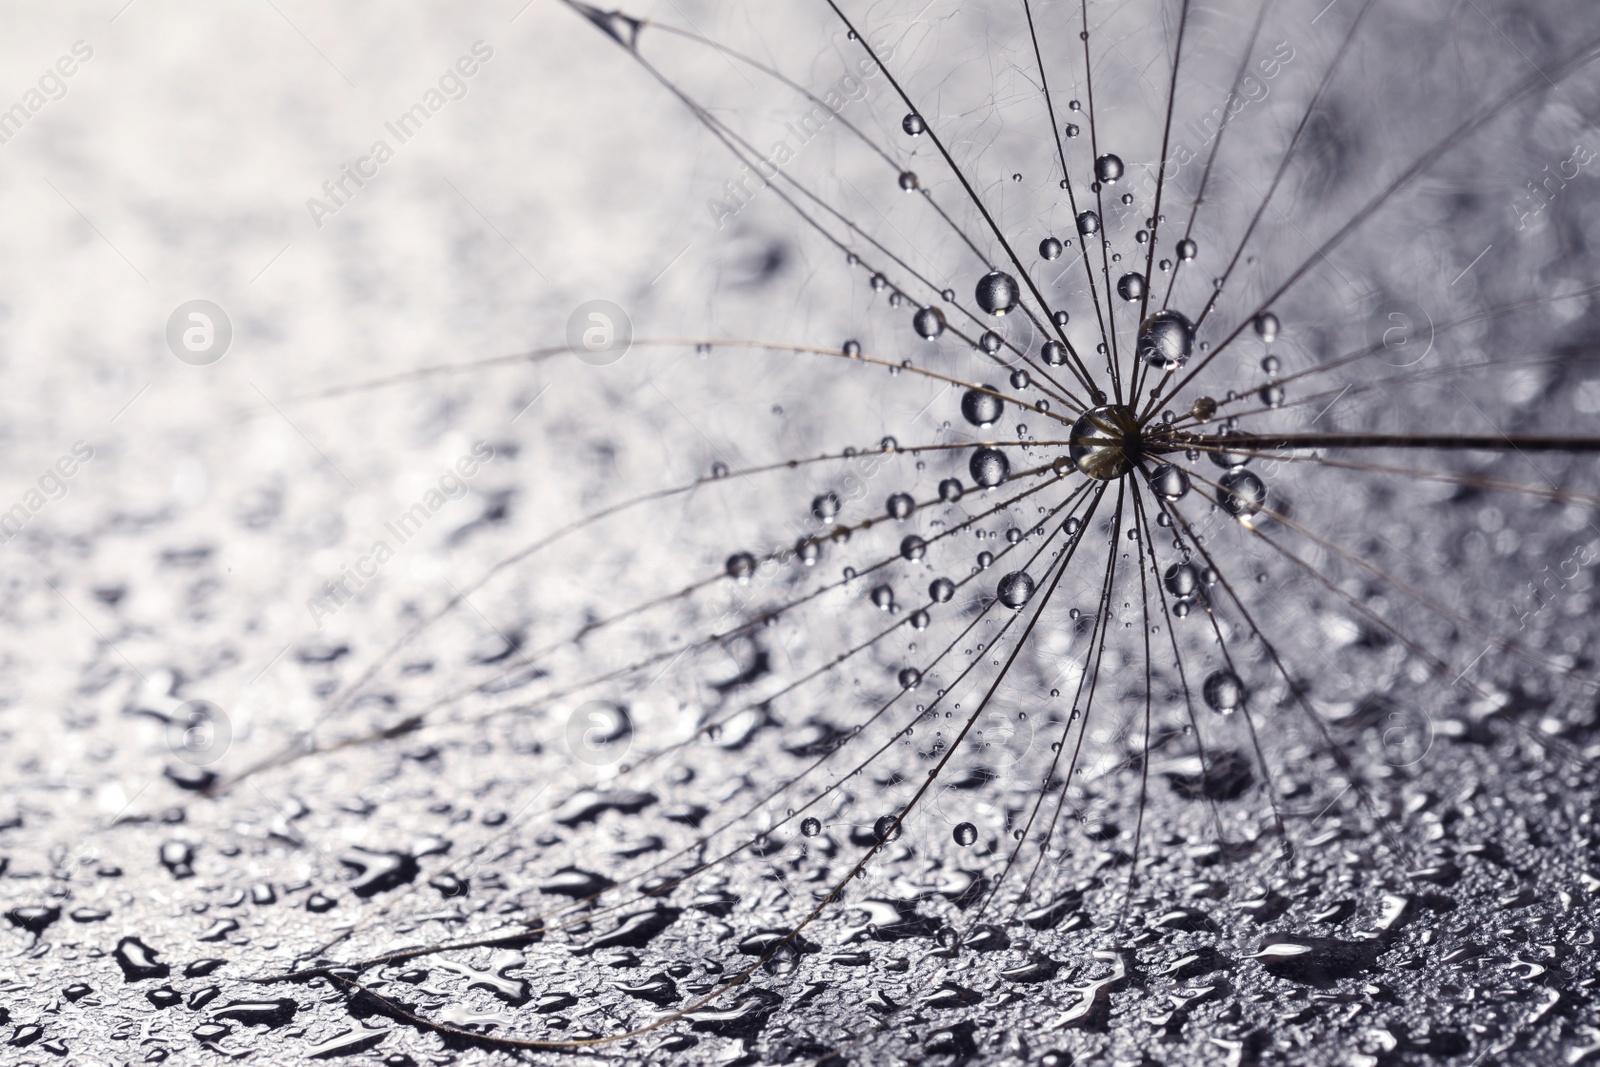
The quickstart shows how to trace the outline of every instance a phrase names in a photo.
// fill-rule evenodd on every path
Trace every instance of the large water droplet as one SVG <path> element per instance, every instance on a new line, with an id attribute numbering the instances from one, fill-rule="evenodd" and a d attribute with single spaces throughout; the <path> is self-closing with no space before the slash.
<path id="1" fill-rule="evenodd" d="M 1242 519 L 1246 519 L 1262 509 L 1266 499 L 1266 489 L 1260 478 L 1248 470 L 1233 470 L 1219 478 L 1220 491 L 1219 501 L 1228 512 Z"/>
<path id="2" fill-rule="evenodd" d="M 1198 593 L 1200 582 L 1198 570 L 1192 563 L 1177 563 L 1169 567 L 1164 574 L 1164 583 L 1167 590 L 1182 601 L 1193 597 Z"/>
<path id="3" fill-rule="evenodd" d="M 1207 705 L 1220 714 L 1231 714 L 1243 704 L 1245 697 L 1245 688 L 1236 675 L 1227 670 L 1218 670 L 1207 677 L 1203 684 L 1203 695 Z"/>
<path id="4" fill-rule="evenodd" d="M 1233 469 L 1242 467 L 1248 464 L 1252 457 L 1246 452 L 1230 450 L 1230 438 L 1236 433 L 1225 426 L 1219 429 L 1213 440 L 1213 448 L 1206 453 L 1213 464 L 1225 469 Z"/>
<path id="5" fill-rule="evenodd" d="M 1150 476 L 1150 484 L 1154 492 L 1168 500 L 1178 500 L 1188 493 L 1190 486 L 1190 481 L 1186 471 L 1169 464 L 1161 464 L 1152 470 Z"/>
<path id="6" fill-rule="evenodd" d="M 1108 405 L 1091 409 L 1074 423 L 1069 434 L 1069 456 L 1080 471 L 1092 478 L 1109 481 L 1124 476 L 1140 459 L 1140 440 L 1137 419 L 1132 410 L 1120 405 Z"/>
<path id="7" fill-rule="evenodd" d="M 1015 307 L 1021 297 L 1016 280 L 1010 275 L 1000 271 L 991 271 L 980 279 L 976 286 L 975 297 L 978 304 L 987 313 L 998 316 L 1002 316 Z"/>
<path id="8" fill-rule="evenodd" d="M 1003 401 L 995 394 L 995 386 L 984 384 L 978 388 L 967 390 L 962 397 L 961 410 L 964 418 L 971 424 L 982 427 L 990 426 L 1000 418 L 1003 410 Z"/>
<path id="9" fill-rule="evenodd" d="M 1193 326 L 1182 313 L 1172 309 L 1164 309 L 1151 314 L 1140 326 L 1137 343 L 1139 357 L 1154 368 L 1164 370 L 1184 366 L 1193 350 Z"/>
<path id="10" fill-rule="evenodd" d="M 1021 608 L 1030 600 L 1035 588 L 1035 581 L 1027 572 L 1019 571 L 1006 574 L 999 582 L 997 588 L 997 595 L 1002 604 L 1013 609 Z"/>
<path id="11" fill-rule="evenodd" d="M 1010 472 L 1009 458 L 1001 450 L 991 447 L 984 447 L 975 451 L 969 463 L 969 472 L 975 483 L 984 488 L 994 488 L 1006 481 Z"/>

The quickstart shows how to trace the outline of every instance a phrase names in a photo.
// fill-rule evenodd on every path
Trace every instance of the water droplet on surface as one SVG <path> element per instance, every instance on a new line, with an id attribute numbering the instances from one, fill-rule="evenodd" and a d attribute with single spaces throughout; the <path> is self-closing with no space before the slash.
<path id="1" fill-rule="evenodd" d="M 1169 566 L 1164 575 L 1164 585 L 1171 594 L 1181 600 L 1190 599 L 1198 593 L 1200 580 L 1197 568 L 1189 563 L 1179 563 Z"/>
<path id="2" fill-rule="evenodd" d="M 1040 242 L 1039 249 L 1039 256 L 1048 261 L 1052 261 L 1060 257 L 1063 250 L 1063 246 L 1060 240 L 1053 237 L 1047 237 Z"/>
<path id="3" fill-rule="evenodd" d="M 1148 316 L 1140 327 L 1137 339 L 1137 351 L 1141 359 L 1154 368 L 1165 370 L 1183 366 L 1189 358 L 1193 350 L 1194 337 L 1193 326 L 1183 314 L 1173 309 L 1163 309 Z"/>
<path id="4" fill-rule="evenodd" d="M 926 126 L 921 116 L 915 113 L 909 113 L 902 119 L 902 129 L 907 135 L 918 136 L 925 132 Z"/>
<path id="5" fill-rule="evenodd" d="M 898 182 L 901 189 L 908 192 L 914 191 L 919 188 L 919 183 L 917 175 L 911 171 L 904 171 L 899 175 Z"/>
<path id="6" fill-rule="evenodd" d="M 415 858 L 408 853 L 397 851 L 379 851 L 356 847 L 339 853 L 339 861 L 358 873 L 350 887 L 357 896 L 364 898 L 412 882 L 420 870 Z"/>
<path id="7" fill-rule="evenodd" d="M 926 543 L 924 539 L 916 535 L 908 535 L 902 541 L 900 547 L 900 554 L 906 561 L 916 561 L 923 558 L 926 552 Z"/>
<path id="8" fill-rule="evenodd" d="M 902 689 L 910 690 L 916 688 L 921 682 L 921 672 L 914 668 L 908 667 L 901 670 L 896 677 Z"/>
<path id="9" fill-rule="evenodd" d="M 170 973 L 171 967 L 158 959 L 160 954 L 137 937 L 126 936 L 119 941 L 112 955 L 124 974 L 126 983 L 156 978 L 166 978 Z"/>
<path id="10" fill-rule="evenodd" d="M 728 576 L 742 582 L 747 581 L 754 573 L 756 562 L 752 554 L 745 552 L 740 552 L 729 556 L 725 564 L 725 569 Z"/>
<path id="11" fill-rule="evenodd" d="M 1220 714 L 1228 715 L 1234 712 L 1243 704 L 1245 697 L 1245 688 L 1236 675 L 1227 670 L 1218 670 L 1209 675 L 1203 683 L 1203 695 L 1207 705 Z"/>
<path id="12" fill-rule="evenodd" d="M 1113 154 L 1106 154 L 1099 157 L 1095 163 L 1095 173 L 1097 180 L 1105 184 L 1113 184 L 1124 174 L 1124 166 L 1121 158 Z"/>
<path id="13" fill-rule="evenodd" d="M 1077 216 L 1077 227 L 1080 235 L 1092 235 L 1098 232 L 1100 228 L 1100 220 L 1098 214 L 1093 211 L 1084 211 Z"/>
<path id="14" fill-rule="evenodd" d="M 1003 401 L 995 393 L 995 387 L 984 383 L 977 389 L 969 389 L 963 395 L 961 402 L 961 411 L 964 418 L 972 425 L 984 427 L 994 424 L 1003 414 Z"/>
<path id="15" fill-rule="evenodd" d="M 211 1012 L 212 1019 L 227 1019 L 250 1025 L 264 1025 L 271 1028 L 282 1026 L 293 1019 L 298 1009 L 298 1003 L 288 997 L 268 1000 L 235 1000 L 226 1005 Z"/>
<path id="16" fill-rule="evenodd" d="M 1241 519 L 1246 519 L 1260 511 L 1265 504 L 1266 490 L 1264 483 L 1254 473 L 1247 470 L 1233 470 L 1219 478 L 1220 487 L 1219 501 L 1229 513 Z"/>
<path id="17" fill-rule="evenodd" d="M 1190 487 L 1190 481 L 1186 472 L 1179 468 L 1169 464 L 1161 464 L 1150 471 L 1150 484 L 1154 492 L 1169 500 L 1177 500 L 1188 494 Z"/>
<path id="18" fill-rule="evenodd" d="M 1227 470 L 1243 467 L 1251 461 L 1249 453 L 1230 449 L 1230 438 L 1236 434 L 1225 424 L 1216 434 L 1212 442 L 1212 448 L 1206 452 L 1212 464 Z M 1229 399 L 1235 399 L 1234 394 L 1229 393 Z"/>
<path id="19" fill-rule="evenodd" d="M 956 844 L 965 847 L 972 845 L 977 840 L 977 829 L 971 822 L 963 822 L 956 825 L 953 830 L 952 835 Z"/>
<path id="20" fill-rule="evenodd" d="M 1117 285 L 1117 289 L 1119 296 L 1126 301 L 1131 302 L 1138 301 L 1144 296 L 1146 285 L 1144 277 L 1136 273 L 1128 273 L 1119 278 Z"/>
<path id="21" fill-rule="evenodd" d="M 1274 935 L 1264 939 L 1258 951 L 1243 958 L 1255 960 L 1274 974 L 1313 985 L 1326 985 L 1332 979 L 1349 977 L 1375 966 L 1377 958 L 1386 948 L 1380 940 L 1357 941 L 1301 936 Z"/>
<path id="22" fill-rule="evenodd" d="M 994 447 L 983 447 L 975 451 L 969 462 L 969 473 L 976 484 L 985 488 L 994 488 L 1005 482 L 1010 475 L 1010 463 L 1005 453 Z"/>
<path id="23" fill-rule="evenodd" d="M 1269 311 L 1258 314 L 1252 322 L 1256 333 L 1260 339 L 1269 344 L 1276 339 L 1280 326 L 1279 320 L 1275 314 Z"/>
<path id="24" fill-rule="evenodd" d="M 1061 343 L 1055 340 L 1048 340 L 1041 347 L 1041 357 L 1046 364 L 1052 366 L 1060 366 L 1066 364 L 1067 350 Z"/>
<path id="25" fill-rule="evenodd" d="M 959 479 L 953 478 L 945 478 L 939 484 L 938 490 L 940 500 L 946 503 L 952 503 L 960 500 L 964 491 Z"/>
<path id="26" fill-rule="evenodd" d="M 1198 251 L 1198 245 L 1194 240 L 1186 238 L 1179 241 L 1177 247 L 1177 252 L 1181 260 L 1186 261 L 1192 261 L 1196 258 Z"/>
<path id="27" fill-rule="evenodd" d="M 932 340 L 941 336 L 946 327 L 946 322 L 942 312 L 934 307 L 923 307 L 916 312 L 913 317 L 913 326 L 916 333 L 924 339 Z"/>
<path id="28" fill-rule="evenodd" d="M 915 509 L 915 499 L 909 494 L 901 492 L 890 495 L 886 502 L 886 510 L 889 517 L 899 520 L 903 520 L 910 516 Z"/>
<path id="29" fill-rule="evenodd" d="M 932 600 L 939 603 L 945 603 L 952 599 L 956 588 L 953 580 L 943 577 L 935 579 L 930 583 L 929 594 Z"/>
<path id="30" fill-rule="evenodd" d="M 1019 571 L 1006 574 L 997 585 L 997 596 L 1003 605 L 1014 609 L 1021 608 L 1030 600 L 1035 588 L 1035 581 L 1027 572 Z"/>
<path id="31" fill-rule="evenodd" d="M 1021 297 L 1016 280 L 1010 275 L 1000 271 L 992 271 L 980 278 L 976 286 L 975 297 L 981 309 L 992 315 L 1002 316 L 1015 307 Z"/>
<path id="32" fill-rule="evenodd" d="M 25 906 L 12 909 L 6 912 L 5 916 L 12 925 L 36 935 L 40 934 L 60 918 L 61 910 L 58 906 Z"/>
<path id="33" fill-rule="evenodd" d="M 169 841 L 160 846 L 160 863 L 168 869 L 174 879 L 182 879 L 193 877 L 194 848 L 190 845 L 180 841 Z"/>

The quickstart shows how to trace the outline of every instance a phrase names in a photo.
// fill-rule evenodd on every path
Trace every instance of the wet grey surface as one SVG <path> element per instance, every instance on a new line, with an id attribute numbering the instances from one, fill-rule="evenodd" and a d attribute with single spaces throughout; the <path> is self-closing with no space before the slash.
<path id="1" fill-rule="evenodd" d="M 1204 500 L 1222 471 L 1202 458 L 1185 509 L 1222 579 L 1169 619 L 1141 549 L 1169 567 L 1174 533 L 1097 510 L 1023 653 L 983 700 L 1030 611 L 992 602 L 1027 557 L 1043 591 L 1072 481 L 1013 501 L 1063 454 L 1066 427 L 1009 399 L 992 427 L 962 417 L 962 391 L 922 370 L 1040 398 L 950 335 L 930 345 L 911 328 L 919 292 L 896 304 L 764 188 L 718 228 L 710 205 L 739 167 L 615 41 L 560 4 L 520 11 L 228 10 L 200 23 L 151 4 L 28 15 L 7 58 L 28 71 L 94 42 L 69 87 L 2 148 L 13 254 L 5 256 L 6 496 L 30 516 L 8 542 L 0 631 L 0 1062 L 503 1062 L 507 1060 L 720 1063 L 1584 1063 L 1600 1057 L 1595 1015 L 1596 785 L 1593 459 L 1549 454 L 1380 455 L 1424 475 L 1256 463 L 1279 518 L 1244 525 Z M 1582 6 L 1374 9 L 1308 134 L 1287 189 L 1200 339 L 1215 343 L 1382 186 L 1474 110 L 1530 86 L 1276 304 L 1278 341 L 1247 331 L 1204 394 L 1224 403 L 1284 378 L 1289 404 L 1240 421 L 1263 430 L 1591 433 L 1600 403 L 1590 296 L 1595 201 L 1586 170 L 1534 201 L 1529 188 L 1595 143 L 1596 76 L 1559 67 L 1598 24 Z M 1042 236 L 1072 237 L 1018 10 L 913 4 L 871 12 L 905 80 L 1083 339 L 1095 314 L 1085 283 L 1032 255 Z M 833 127 L 794 160 L 794 176 L 968 302 L 983 266 L 895 180 L 903 165 L 972 233 L 983 223 L 880 79 L 840 112 L 892 151 L 893 168 Z M 1195 314 L 1254 208 L 1355 12 L 1284 3 L 1261 39 L 1294 52 L 1246 109 L 1177 306 Z M 1095 90 L 1140 200 L 1105 212 L 1113 247 L 1132 260 L 1158 142 L 1173 11 L 1128 4 L 1093 24 L 1114 49 Z M 825 92 L 859 54 L 827 12 L 667 6 L 646 15 L 700 30 Z M 809 107 L 755 70 L 644 26 L 640 53 L 753 137 L 775 135 Z M 304 202 L 480 40 L 492 48 L 465 91 L 320 228 Z M 1190 98 L 1223 101 L 1255 7 L 1196 14 Z M 573 307 L 600 298 L 624 308 L 636 343 L 615 362 L 576 359 L 564 344 Z M 219 358 L 175 359 L 165 330 L 174 307 L 211 299 L 234 328 Z M 968 464 L 977 443 L 1018 441 L 1010 484 L 979 492 Z M 1042 13 L 1064 100 L 1081 91 L 1066 9 Z M 1291 376 L 1386 337 L 1401 315 L 1411 347 L 1298 382 Z M 1110 632 L 1092 701 L 1078 687 L 1097 616 Z M 1206 690 L 1223 670 L 1238 673 L 1247 715 Z M 509 1047 L 503 1040 L 576 1042 L 641 1033 L 576 1051 Z M 613 504 L 666 492 L 546 540 Z M 790 550 L 814 536 L 821 560 L 808 568 Z M 1036 345 L 1017 315 L 991 325 Z M 1122 584 L 1098 606 L 1108 559 Z"/>

